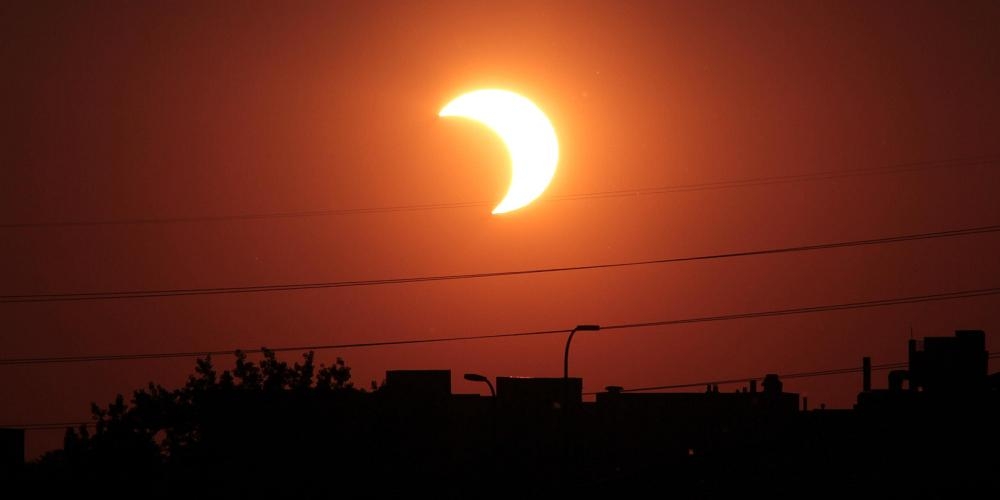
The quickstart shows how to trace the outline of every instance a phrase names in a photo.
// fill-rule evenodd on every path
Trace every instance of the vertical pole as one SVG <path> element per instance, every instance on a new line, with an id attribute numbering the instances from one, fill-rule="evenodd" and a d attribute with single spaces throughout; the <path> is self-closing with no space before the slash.
<path id="1" fill-rule="evenodd" d="M 568 382 L 568 363 L 570 347 L 571 342 L 577 330 L 575 327 L 570 333 L 567 340 L 565 347 L 564 360 L 564 374 L 563 378 Z"/>
<path id="2" fill-rule="evenodd" d="M 863 392 L 871 392 L 871 375 L 872 369 L 871 362 L 871 358 L 866 355 L 863 359 Z"/>

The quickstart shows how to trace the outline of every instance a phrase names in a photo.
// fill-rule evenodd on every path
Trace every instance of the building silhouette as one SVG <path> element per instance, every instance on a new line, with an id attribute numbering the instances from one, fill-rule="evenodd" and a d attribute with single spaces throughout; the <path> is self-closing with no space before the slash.
<path id="1" fill-rule="evenodd" d="M 798 394 L 786 392 L 778 374 L 768 374 L 731 393 L 712 385 L 698 392 L 642 393 L 611 386 L 586 402 L 580 378 L 497 377 L 495 396 L 452 393 L 451 370 L 391 370 L 377 391 L 337 390 L 208 391 L 196 412 L 199 441 L 195 451 L 151 470 L 136 466 L 143 462 L 111 453 L 113 467 L 165 489 L 168 496 L 189 492 L 189 484 L 213 484 L 200 492 L 257 497 L 301 493 L 310 496 L 356 492 L 364 496 L 509 497 L 600 495 L 627 497 L 652 494 L 685 498 L 718 498 L 745 495 L 776 497 L 890 495 L 894 497 L 931 498 L 960 496 L 971 489 L 988 485 L 994 476 L 992 456 L 1000 443 L 995 428 L 1000 412 L 997 374 L 990 375 L 983 331 L 959 331 L 953 336 L 909 341 L 907 369 L 889 372 L 886 389 L 872 389 L 871 359 L 865 358 L 860 392 L 853 410 L 805 409 Z M 104 471 L 82 458 L 60 469 L 33 468 L 26 481 L 47 485 L 51 476 L 86 483 Z M 253 483 L 233 482 L 231 478 L 253 478 Z M 286 478 L 298 480 L 290 491 Z"/>
<path id="2" fill-rule="evenodd" d="M 980 330 L 958 330 L 953 337 L 927 337 L 920 341 L 911 338 L 908 343 L 908 369 L 892 370 L 888 376 L 887 389 L 872 390 L 870 386 L 871 370 L 870 360 L 864 363 L 863 390 L 859 395 L 855 409 L 865 412 L 910 412 L 916 415 L 939 412 L 948 414 L 963 411 L 973 411 L 977 408 L 986 409 L 993 401 L 996 393 L 991 393 L 991 378 L 988 373 L 989 354 L 985 347 L 985 333 Z"/>
<path id="3" fill-rule="evenodd" d="M 21 429 L 0 428 L 0 481 L 5 480 L 10 480 L 20 474 L 24 464 L 24 459 L 25 431 Z"/>

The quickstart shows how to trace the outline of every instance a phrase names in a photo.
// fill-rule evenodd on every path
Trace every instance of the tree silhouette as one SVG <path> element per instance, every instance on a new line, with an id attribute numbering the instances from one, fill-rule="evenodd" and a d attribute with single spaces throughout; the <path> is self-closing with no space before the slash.
<path id="1" fill-rule="evenodd" d="M 307 420 L 306 412 L 317 411 L 325 415 L 341 396 L 367 392 L 355 388 L 351 381 L 351 368 L 339 357 L 333 364 L 316 366 L 313 352 L 304 353 L 300 362 L 290 364 L 279 360 L 273 351 L 263 348 L 261 360 L 249 361 L 245 352 L 236 351 L 234 368 L 218 373 L 210 357 L 199 358 L 183 387 L 172 390 L 151 382 L 144 388 L 134 391 L 129 402 L 120 394 L 104 407 L 92 402 L 91 411 L 95 423 L 93 433 L 85 426 L 67 429 L 62 450 L 46 453 L 38 464 L 47 476 L 77 481 L 97 481 L 130 480 L 156 481 L 167 477 L 186 477 L 196 473 L 192 471 L 211 462 L 213 467 L 229 467 L 240 461 L 239 451 L 264 444 L 262 450 L 272 455 L 253 459 L 265 462 L 289 461 L 295 464 L 303 460 L 275 456 L 274 442 L 245 440 L 248 444 L 236 446 L 234 436 L 243 437 L 252 431 L 260 438 L 265 419 L 273 421 L 277 418 L 288 420 Z M 315 402 L 320 399 L 327 402 L 326 407 L 318 408 Z"/>

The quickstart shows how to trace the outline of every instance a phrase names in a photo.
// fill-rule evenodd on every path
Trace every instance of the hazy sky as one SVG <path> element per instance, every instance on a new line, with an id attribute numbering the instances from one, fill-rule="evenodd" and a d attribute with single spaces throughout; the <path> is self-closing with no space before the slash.
<path id="1" fill-rule="evenodd" d="M 997 224 L 1000 157 L 1000 2 L 579 2 L 71 2 L 28 2 L 0 4 L 0 97 L 0 295 L 264 285 L 485 272 L 632 261 L 870 238 Z M 274 347 L 560 329 L 583 323 L 619 324 L 831 304 L 1000 286 L 1000 235 L 992 234 L 806 253 L 474 280 L 268 293 L 95 301 L 0 304 L 0 358 Z M 581 334 L 574 341 L 570 370 L 593 392 L 611 384 L 635 387 L 859 365 L 864 354 L 879 363 L 905 360 L 907 338 L 984 328 L 989 349 L 1000 331 L 997 296 L 873 309 Z M 90 400 L 104 403 L 151 380 L 173 386 L 183 382 L 193 359 L 0 367 L 0 424 L 87 420 Z M 435 116 L 443 104 L 466 90 L 499 86 L 528 96 L 551 117 L 562 147 L 558 173 L 542 201 L 506 216 L 489 215 L 510 181 L 504 145 L 482 125 Z M 483 391 L 461 374 L 561 376 L 564 335 L 319 352 L 322 362 L 344 356 L 362 385 L 395 368 L 451 368 L 456 391 Z M 850 406 L 860 386 L 860 375 L 785 381 L 785 389 L 807 395 L 813 405 Z M 56 226 L 47 223 L 163 219 L 467 203 L 473 206 L 319 216 Z M 805 174 L 804 181 L 557 201 L 550 198 Z M 809 174 L 875 169 L 937 161 L 937 167 L 826 178 Z M 61 443 L 60 431 L 29 433 L 29 456 Z"/>

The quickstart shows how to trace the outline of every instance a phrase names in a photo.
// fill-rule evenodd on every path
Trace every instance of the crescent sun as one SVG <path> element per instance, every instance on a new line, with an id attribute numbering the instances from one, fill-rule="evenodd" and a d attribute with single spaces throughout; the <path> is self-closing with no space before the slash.
<path id="1" fill-rule="evenodd" d="M 499 135 L 507 148 L 511 159 L 512 176 L 508 192 L 500 203 L 493 209 L 492 214 L 502 214 L 516 210 L 529 204 L 544 192 L 555 174 L 559 154 L 556 134 L 546 115 L 530 100 L 513 92 L 496 89 L 482 89 L 463 94 L 450 102 L 438 113 L 439 117 L 462 117 L 480 122 Z"/>

